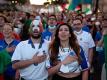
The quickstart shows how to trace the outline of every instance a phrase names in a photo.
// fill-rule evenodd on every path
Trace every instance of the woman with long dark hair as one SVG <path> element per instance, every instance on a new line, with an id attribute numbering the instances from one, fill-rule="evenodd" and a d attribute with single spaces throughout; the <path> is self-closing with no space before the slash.
<path id="1" fill-rule="evenodd" d="M 65 23 L 60 25 L 59 25 L 56 31 L 55 37 L 50 46 L 50 60 L 51 66 L 48 70 L 49 74 L 49 76 L 52 75 L 53 75 L 53 76 L 52 80 L 87 80 L 89 79 L 85 76 L 88 75 L 88 65 L 86 59 L 84 55 L 84 53 L 82 49 L 79 45 L 77 41 L 77 39 L 70 25 L 69 25 Z M 81 74 L 82 71 L 82 76 Z"/>

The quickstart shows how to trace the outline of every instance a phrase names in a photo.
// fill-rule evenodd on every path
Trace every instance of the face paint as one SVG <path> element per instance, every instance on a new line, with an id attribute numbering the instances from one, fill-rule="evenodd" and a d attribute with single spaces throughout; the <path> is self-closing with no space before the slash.
<path id="1" fill-rule="evenodd" d="M 41 35 L 39 27 L 32 27 L 32 31 L 31 34 L 32 38 L 37 39 L 41 37 Z"/>
<path id="2" fill-rule="evenodd" d="M 32 28 L 33 33 L 36 29 L 39 33 L 40 30 L 39 27 L 36 26 Z"/>
<path id="3" fill-rule="evenodd" d="M 41 21 L 37 20 L 33 20 L 31 24 L 31 26 L 29 30 L 29 32 L 34 32 L 36 28 L 38 32 L 39 30 L 40 32 L 39 26 L 39 22 Z"/>
<path id="4" fill-rule="evenodd" d="M 40 21 L 39 20 L 35 20 L 31 22 L 33 23 L 32 24 L 35 26 L 39 25 Z"/>

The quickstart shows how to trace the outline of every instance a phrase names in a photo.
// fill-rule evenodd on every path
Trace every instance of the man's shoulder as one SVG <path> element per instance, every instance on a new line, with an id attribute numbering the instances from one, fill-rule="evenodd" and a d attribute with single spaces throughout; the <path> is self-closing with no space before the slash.
<path id="1" fill-rule="evenodd" d="M 19 43 L 21 41 L 19 40 L 14 39 L 13 41 L 16 43 Z"/>
<path id="2" fill-rule="evenodd" d="M 17 45 L 24 46 L 27 44 L 28 44 L 28 40 L 23 41 L 19 42 L 19 44 Z"/>
<path id="3" fill-rule="evenodd" d="M 50 41 L 49 41 L 45 39 L 44 38 L 44 43 L 48 45 L 50 44 Z"/>
<path id="4" fill-rule="evenodd" d="M 53 34 L 47 30 L 42 33 L 42 37 L 43 39 L 47 39 L 48 36 L 48 38 Z"/>
<path id="5" fill-rule="evenodd" d="M 51 32 L 47 29 L 43 31 L 42 34 L 51 34 Z"/>
<path id="6" fill-rule="evenodd" d="M 88 36 L 86 35 L 91 35 L 91 33 L 89 32 L 83 31 L 83 33 L 81 34 Z"/>

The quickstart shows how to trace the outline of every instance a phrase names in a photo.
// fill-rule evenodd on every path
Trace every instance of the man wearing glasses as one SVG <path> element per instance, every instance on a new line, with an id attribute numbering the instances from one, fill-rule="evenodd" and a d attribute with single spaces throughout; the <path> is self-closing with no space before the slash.
<path id="1" fill-rule="evenodd" d="M 89 68 L 91 66 L 93 55 L 93 47 L 95 47 L 95 44 L 93 39 L 92 38 L 91 34 L 87 32 L 82 30 L 83 24 L 82 25 L 82 20 L 78 18 L 77 17 L 74 21 L 73 19 L 73 24 L 74 32 L 77 37 L 77 39 L 80 45 L 83 49 L 85 53 L 86 59 L 87 57 L 87 61 L 89 64 Z M 87 73 L 83 73 L 87 75 L 85 78 L 87 80 L 88 76 L 88 71 Z"/>
<path id="2" fill-rule="evenodd" d="M 56 29 L 57 22 L 56 17 L 55 15 L 50 15 L 48 19 L 48 25 L 46 30 L 42 33 L 42 37 L 46 40 L 50 41 L 54 38 L 54 34 Z"/>

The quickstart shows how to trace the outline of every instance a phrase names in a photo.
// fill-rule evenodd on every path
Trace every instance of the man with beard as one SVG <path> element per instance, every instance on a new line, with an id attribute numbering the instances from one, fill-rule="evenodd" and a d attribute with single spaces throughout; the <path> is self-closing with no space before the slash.
<path id="1" fill-rule="evenodd" d="M 83 48 L 84 52 L 85 55 L 88 63 L 88 67 L 90 68 L 92 64 L 93 56 L 93 49 L 95 46 L 95 44 L 90 33 L 87 32 L 82 30 L 83 26 L 83 23 L 81 19 L 77 18 L 74 20 L 73 21 L 74 34 L 76 35 L 77 39 L 78 42 L 81 47 Z M 87 76 L 84 77 L 84 80 L 88 80 L 88 71 L 83 74 Z"/>
<path id="2" fill-rule="evenodd" d="M 16 48 L 14 53 L 12 57 L 13 67 L 15 69 L 19 69 L 21 78 L 21 80 L 47 80 L 48 74 L 46 67 L 46 62 L 48 54 L 48 52 L 49 42 L 47 42 L 41 38 L 41 32 L 39 26 L 38 21 L 34 20 L 35 21 L 32 21 L 29 31 L 30 35 L 30 39 L 29 39 L 25 41 L 20 42 L 18 46 Z"/>

